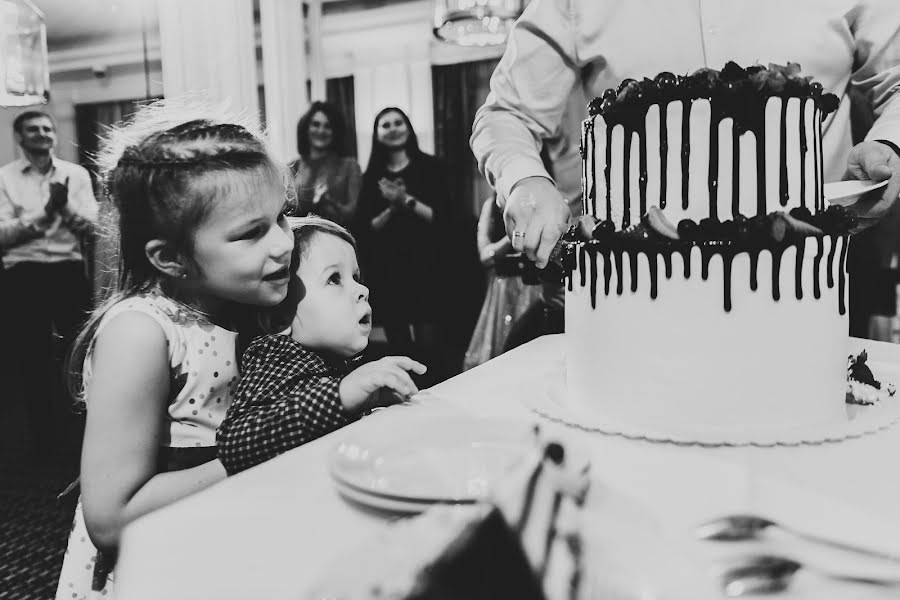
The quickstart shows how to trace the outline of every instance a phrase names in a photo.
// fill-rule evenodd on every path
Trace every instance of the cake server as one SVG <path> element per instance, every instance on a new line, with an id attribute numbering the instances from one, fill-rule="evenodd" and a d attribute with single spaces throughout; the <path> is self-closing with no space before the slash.
<path id="1" fill-rule="evenodd" d="M 868 180 L 848 180 L 829 183 L 824 184 L 823 189 L 824 198 L 828 203 L 844 206 L 848 206 L 854 204 L 862 195 L 888 185 L 888 179 L 879 182 Z"/>
<path id="2" fill-rule="evenodd" d="M 794 529 L 770 519 L 754 515 L 743 514 L 725 516 L 711 520 L 698 526 L 695 532 L 696 536 L 701 539 L 715 541 L 744 541 L 758 539 L 762 537 L 764 531 L 768 529 L 777 529 L 803 540 L 844 551 L 850 552 L 896 563 L 900 563 L 900 556 L 850 543 L 825 537 Z"/>

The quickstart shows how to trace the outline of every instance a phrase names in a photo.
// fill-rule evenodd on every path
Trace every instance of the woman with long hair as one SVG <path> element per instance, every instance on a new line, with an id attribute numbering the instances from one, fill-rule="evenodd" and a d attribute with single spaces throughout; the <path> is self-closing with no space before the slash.
<path id="1" fill-rule="evenodd" d="M 412 356 L 427 364 L 430 382 L 439 380 L 446 372 L 446 360 L 439 351 L 438 324 L 440 317 L 440 220 L 449 203 L 443 169 L 436 158 L 421 151 L 416 134 L 407 115 L 397 107 L 388 107 L 379 112 L 374 121 L 371 154 L 364 176 L 355 228 L 360 242 L 366 280 L 370 288 L 375 320 L 384 327 L 391 353 Z"/>
<path id="2" fill-rule="evenodd" d="M 290 163 L 298 201 L 295 213 L 299 217 L 312 213 L 345 226 L 350 223 L 356 210 L 361 178 L 360 168 L 355 158 L 346 154 L 346 130 L 343 116 L 337 108 L 327 102 L 315 101 L 297 124 L 297 148 L 300 156 Z"/>

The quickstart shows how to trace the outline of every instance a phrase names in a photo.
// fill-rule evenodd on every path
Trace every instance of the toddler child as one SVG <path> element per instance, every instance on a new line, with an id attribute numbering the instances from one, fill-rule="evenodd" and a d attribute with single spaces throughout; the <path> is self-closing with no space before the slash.
<path id="1" fill-rule="evenodd" d="M 81 492 L 57 590 L 57 599 L 113 597 L 112 569 L 122 527 L 137 517 L 222 480 L 226 474 L 216 455 L 215 432 L 231 402 L 238 379 L 235 327 L 262 307 L 277 307 L 287 295 L 294 241 L 285 219 L 285 176 L 258 134 L 227 118 L 210 118 L 208 110 L 157 103 L 141 110 L 132 123 L 110 133 L 100 164 L 104 182 L 118 212 L 118 244 L 120 251 L 117 293 L 97 309 L 76 341 L 70 363 L 88 413 L 81 462 Z"/>
<path id="2" fill-rule="evenodd" d="M 337 429 L 358 418 L 366 409 L 405 400 L 418 391 L 408 372 L 423 374 L 427 367 L 407 357 L 387 357 L 352 368 L 348 361 L 366 349 L 372 324 L 367 287 L 361 283 L 354 238 L 342 227 L 320 217 L 291 219 L 300 264 L 293 274 L 292 287 L 298 293 L 290 293 L 285 303 L 297 306 L 289 334 L 273 334 L 256 337 L 242 357 L 242 376 L 233 402 L 217 433 L 218 456 L 229 475 L 244 470 Z"/>

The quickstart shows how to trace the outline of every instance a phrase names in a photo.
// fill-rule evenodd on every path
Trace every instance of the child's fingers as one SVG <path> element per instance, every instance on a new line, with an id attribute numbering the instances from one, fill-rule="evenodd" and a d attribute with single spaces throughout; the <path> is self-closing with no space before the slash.
<path id="1" fill-rule="evenodd" d="M 384 358 L 389 361 L 392 362 L 405 371 L 412 371 L 419 375 L 423 374 L 427 371 L 427 367 L 425 365 L 405 356 L 392 356 Z"/>
<path id="2" fill-rule="evenodd" d="M 404 396 L 410 396 L 418 391 L 407 372 L 396 367 L 389 367 L 383 374 L 383 386 L 388 387 L 400 394 Z"/>

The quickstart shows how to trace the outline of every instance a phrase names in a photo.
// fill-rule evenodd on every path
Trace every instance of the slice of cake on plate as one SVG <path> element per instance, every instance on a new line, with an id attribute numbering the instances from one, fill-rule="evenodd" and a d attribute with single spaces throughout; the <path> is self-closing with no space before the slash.
<path id="1" fill-rule="evenodd" d="M 435 506 L 419 516 L 397 522 L 387 527 L 376 537 L 338 560 L 302 598 L 313 600 L 494 600 L 506 598 L 521 600 L 573 600 L 577 598 L 580 573 L 577 510 L 587 491 L 586 472 L 566 473 L 562 446 L 551 442 L 541 453 L 522 463 L 501 484 L 492 503 L 482 503 L 466 506 Z"/>

